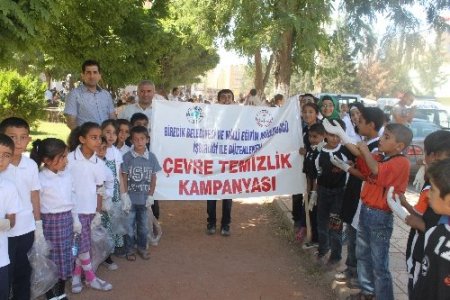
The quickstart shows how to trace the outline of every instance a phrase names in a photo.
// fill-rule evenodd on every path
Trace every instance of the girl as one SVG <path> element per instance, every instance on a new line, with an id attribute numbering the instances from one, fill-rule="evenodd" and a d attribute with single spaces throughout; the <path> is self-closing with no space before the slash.
<path id="1" fill-rule="evenodd" d="M 72 196 L 72 179 L 70 173 L 65 170 L 68 162 L 67 157 L 68 153 L 68 149 L 63 141 L 55 138 L 49 138 L 42 140 L 38 140 L 34 142 L 30 156 L 37 164 L 41 168 L 39 174 L 39 179 L 41 183 L 40 196 L 41 217 L 43 224 L 44 237 L 51 243 L 50 259 L 57 265 L 59 281 L 46 294 L 47 299 L 67 299 L 65 292 L 65 285 L 66 281 L 71 275 L 73 263 L 71 249 L 73 236 L 73 232 L 80 234 L 82 226 L 74 209 L 75 205 Z"/>
<path id="2" fill-rule="evenodd" d="M 332 119 L 340 119 L 340 116 L 338 102 L 335 98 L 329 95 L 325 95 L 323 96 L 322 96 L 318 104 L 321 114 L 323 118 Z"/>
<path id="3" fill-rule="evenodd" d="M 122 154 L 114 145 L 117 141 L 116 121 L 111 119 L 103 122 L 101 127 L 102 129 L 102 134 L 106 140 L 106 154 L 100 159 L 103 159 L 106 165 L 112 172 L 114 180 L 114 186 L 111 200 L 114 207 L 121 207 L 120 196 L 120 192 L 125 190 L 121 178 L 121 165 L 123 161 Z M 123 256 L 125 253 L 123 236 L 118 235 L 114 235 L 111 233 L 114 241 L 116 255 Z M 102 213 L 102 222 L 105 228 L 106 228 L 111 232 L 111 223 L 110 218 L 107 212 Z M 110 270 L 114 270 L 118 268 L 116 264 L 112 260 L 109 256 L 104 265 Z"/>
<path id="4" fill-rule="evenodd" d="M 86 280 L 86 285 L 97 290 L 107 291 L 112 289 L 112 285 L 98 278 L 93 271 L 89 252 L 91 248 L 91 226 L 97 226 L 101 221 L 101 216 L 100 214 L 102 201 L 100 189 L 105 181 L 104 162 L 97 157 L 95 152 L 99 150 L 101 139 L 101 128 L 97 123 L 87 122 L 72 131 L 69 137 L 69 144 L 73 146 L 68 156 L 70 173 L 73 179 L 73 184 L 76 208 L 82 227 L 79 249 L 79 253 L 75 261 L 75 266 L 72 279 L 72 293 L 79 293 L 82 291 L 81 274 L 83 270 Z"/>
<path id="5" fill-rule="evenodd" d="M 122 156 L 131 149 L 130 148 L 125 142 L 128 139 L 129 135 L 130 127 L 130 123 L 128 120 L 124 119 L 119 119 L 115 121 L 118 129 L 117 140 L 115 144 L 116 148 L 121 152 Z"/>
<path id="6" fill-rule="evenodd" d="M 362 137 L 358 134 L 357 129 L 357 125 L 359 124 L 359 120 L 361 113 L 361 112 L 364 107 L 363 103 L 355 102 L 351 104 L 350 103 L 349 113 L 350 111 L 349 115 L 345 116 L 342 120 L 343 120 L 346 126 L 346 132 L 347 134 L 353 141 L 358 142 L 362 141 Z"/>

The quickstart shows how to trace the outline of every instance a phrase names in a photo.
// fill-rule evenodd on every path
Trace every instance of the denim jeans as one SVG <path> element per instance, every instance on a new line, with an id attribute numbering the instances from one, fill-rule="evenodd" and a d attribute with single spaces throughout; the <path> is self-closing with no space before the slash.
<path id="1" fill-rule="evenodd" d="M 222 213 L 221 226 L 228 225 L 231 223 L 231 217 L 232 199 L 223 199 L 222 202 Z M 207 220 L 208 224 L 216 224 L 216 206 L 217 200 L 207 200 L 207 212 L 208 216 Z"/>
<path id="2" fill-rule="evenodd" d="M 392 213 L 370 208 L 362 203 L 360 212 L 359 225 L 357 233 L 357 243 L 356 248 L 357 266 L 358 278 L 363 294 L 375 294 L 377 299 L 389 300 L 394 299 L 393 292 L 393 287 L 391 275 L 389 269 L 389 252 L 390 240 L 393 229 L 393 217 Z"/>
<path id="3" fill-rule="evenodd" d="M 147 209 L 145 205 L 140 205 L 132 204 L 131 210 L 128 214 L 127 230 L 127 234 L 125 237 L 125 246 L 127 251 L 131 250 L 136 243 L 139 249 L 143 250 L 147 248 L 147 237 L 149 229 L 148 228 L 148 218 Z M 134 237 L 136 232 L 136 238 Z"/>
<path id="4" fill-rule="evenodd" d="M 342 230 L 338 231 L 329 229 L 330 214 L 340 214 L 343 198 L 344 188 L 329 189 L 322 186 L 318 186 L 317 215 L 318 234 L 319 248 L 318 247 L 319 256 L 325 256 L 331 248 L 330 260 L 335 261 L 341 260 L 342 246 Z"/>
<path id="5" fill-rule="evenodd" d="M 347 241 L 347 258 L 345 263 L 348 269 L 349 269 L 354 273 L 356 278 L 357 261 L 356 256 L 356 236 L 357 232 L 355 228 L 350 224 L 347 223 L 346 229 Z"/>

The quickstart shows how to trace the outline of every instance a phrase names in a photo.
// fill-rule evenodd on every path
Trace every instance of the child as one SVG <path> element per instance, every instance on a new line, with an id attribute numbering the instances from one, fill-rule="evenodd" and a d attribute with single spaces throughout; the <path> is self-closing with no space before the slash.
<path id="1" fill-rule="evenodd" d="M 66 170 L 68 149 L 64 142 L 55 138 L 46 138 L 48 139 L 34 141 L 30 156 L 39 166 L 43 165 L 39 174 L 39 178 L 41 185 L 40 195 L 41 213 L 45 238 L 51 243 L 50 258 L 56 265 L 58 269 L 58 276 L 59 280 L 52 289 L 46 293 L 47 299 L 67 299 L 65 292 L 65 284 L 67 279 L 71 276 L 73 264 L 72 253 L 72 248 L 73 232 L 80 234 L 82 227 L 77 214 L 74 209 L 75 207 L 72 196 L 72 179 L 70 173 Z"/>
<path id="2" fill-rule="evenodd" d="M 133 248 L 136 242 L 138 253 L 142 259 L 147 260 L 150 258 L 147 248 L 148 218 L 147 213 L 147 208 L 153 204 L 153 194 L 155 190 L 156 182 L 156 174 L 161 168 L 154 154 L 147 149 L 146 145 L 149 140 L 147 128 L 142 126 L 134 126 L 130 132 L 131 138 L 133 145 L 130 151 L 124 155 L 122 167 L 123 174 L 122 174 L 126 189 L 128 193 L 122 196 L 125 204 L 130 199 L 132 204 L 129 213 L 128 233 L 125 238 L 125 244 L 127 257 L 130 261 L 135 259 Z M 135 237 L 135 230 L 136 232 L 136 240 Z M 139 174 L 142 176 L 135 176 Z"/>
<path id="3" fill-rule="evenodd" d="M 310 148 L 305 157 L 304 164 L 304 172 L 306 173 L 307 185 L 307 192 L 309 200 L 308 207 L 304 207 L 305 213 L 309 213 L 311 230 L 311 241 L 307 242 L 303 245 L 303 249 L 307 249 L 315 247 L 318 247 L 317 217 L 317 171 L 315 162 L 321 150 L 320 147 L 324 140 L 325 134 L 325 129 L 321 123 L 315 123 L 308 129 L 308 141 Z"/>
<path id="4" fill-rule="evenodd" d="M 82 291 L 81 274 L 83 269 L 86 280 L 86 285 L 97 290 L 108 291 L 112 289 L 112 285 L 102 280 L 96 276 L 92 268 L 90 256 L 91 242 L 91 227 L 97 226 L 101 221 L 101 217 L 100 213 L 102 205 L 102 201 L 100 188 L 103 186 L 105 179 L 105 165 L 103 161 L 96 156 L 95 152 L 99 150 L 101 139 L 101 128 L 97 123 L 87 122 L 72 131 L 69 144 L 76 146 L 68 156 L 70 173 L 73 179 L 73 186 L 77 213 L 82 226 L 79 249 L 79 253 L 75 261 L 75 266 L 72 279 L 72 293 L 79 293 Z"/>
<path id="5" fill-rule="evenodd" d="M 102 200 L 102 209 L 101 214 L 102 226 L 107 229 L 115 243 L 120 240 L 123 245 L 123 240 L 122 236 L 114 235 L 111 229 L 111 221 L 109 213 L 112 208 L 113 204 L 112 200 L 114 196 L 115 188 L 115 183 L 116 179 L 112 170 L 107 164 L 106 155 L 107 155 L 108 143 L 106 138 L 102 135 L 102 140 L 99 149 L 96 153 L 97 157 L 105 162 L 105 166 L 104 171 L 105 180 L 103 186 L 101 190 Z M 112 259 L 109 255 L 103 263 L 103 264 L 109 271 L 118 270 L 118 266 Z M 118 203 L 120 206 L 120 197 Z M 114 164 L 112 168 L 115 168 Z"/>
<path id="6" fill-rule="evenodd" d="M 412 298 L 413 300 L 418 299 L 449 299 L 450 291 L 450 219 L 450 158 L 433 163 L 427 171 L 431 184 L 431 189 L 429 193 L 429 202 L 431 207 L 435 213 L 442 216 L 438 225 L 427 230 L 425 235 L 424 250 L 424 256 L 418 281 L 414 287 Z"/>
<path id="7" fill-rule="evenodd" d="M 125 144 L 125 142 L 129 137 L 130 126 L 130 122 L 128 120 L 124 119 L 119 119 L 115 121 L 118 129 L 117 140 L 115 145 L 120 152 L 121 152 L 122 156 L 127 152 L 128 152 L 130 148 L 129 146 Z"/>
<path id="8" fill-rule="evenodd" d="M 137 126 L 142 126 L 146 128 L 149 128 L 149 120 L 147 116 L 143 113 L 136 113 L 134 114 L 133 114 L 130 120 L 131 128 Z M 151 206 L 152 208 L 153 213 L 156 219 L 159 219 L 160 212 L 159 207 L 159 202 L 158 200 L 154 200 L 154 204 Z M 128 145 L 130 148 L 132 144 L 131 140 L 131 136 L 126 142 L 127 147 Z M 149 140 L 146 145 L 147 148 L 150 152 L 150 137 Z"/>
<path id="9" fill-rule="evenodd" d="M 360 218 L 357 213 L 357 209 L 359 202 L 363 178 L 360 177 L 360 172 L 354 173 L 350 175 L 346 185 L 341 213 L 342 220 L 347 224 L 345 232 L 347 237 L 347 258 L 345 263 L 347 267 L 344 271 L 336 274 L 335 279 L 340 282 L 344 282 L 348 280 L 351 286 L 358 287 L 357 276 L 356 243 L 356 227 L 353 227 L 354 219 Z M 379 108 L 367 107 L 362 107 L 359 112 L 357 129 L 360 135 L 366 139 L 367 146 L 372 153 L 378 151 L 379 131 L 383 125 L 384 117 L 383 111 Z M 350 144 L 347 147 L 354 155 L 359 156 L 356 159 L 356 165 L 364 163 L 362 158 L 358 149 Z M 355 112 L 352 105 L 351 114 Z M 327 125 L 327 120 L 324 124 Z"/>
<path id="10" fill-rule="evenodd" d="M 28 144 L 31 138 L 29 137 L 30 129 L 29 125 L 25 120 L 15 117 L 11 117 L 3 120 L 0 124 L 0 132 L 8 136 L 13 140 L 15 145 L 12 160 L 8 167 L 2 174 L 3 177 L 9 179 L 14 182 L 17 188 L 20 200 L 19 209 L 16 215 L 15 227 L 8 231 L 8 251 L 11 262 L 9 269 L 10 284 L 14 299 L 30 299 L 30 290 L 31 266 L 28 259 L 27 253 L 31 248 L 35 240 L 43 240 L 44 238 L 41 218 L 40 217 L 40 206 L 39 195 L 40 185 L 38 177 L 38 169 L 35 162 L 23 154 L 26 150 Z"/>
<path id="11" fill-rule="evenodd" d="M 312 125 L 318 123 L 318 118 L 319 110 L 316 104 L 308 102 L 303 105 L 302 110 L 302 120 L 305 125 L 303 127 L 303 137 L 304 147 L 300 148 L 299 151 L 300 155 L 306 156 L 308 152 L 312 152 L 311 145 L 309 139 L 309 129 Z M 294 224 L 295 235 L 297 240 L 302 243 L 306 235 L 306 220 L 304 203 L 302 194 L 296 194 L 292 196 L 292 213 Z M 306 173 L 304 167 L 302 172 Z"/>
<path id="12" fill-rule="evenodd" d="M 437 225 L 441 216 L 435 213 L 428 205 L 429 199 L 429 192 L 431 187 L 430 183 L 426 181 L 421 191 L 418 203 L 413 208 L 407 201 L 402 201 L 402 205 L 407 208 L 410 214 L 405 220 L 407 224 L 411 226 L 411 230 L 408 238 L 406 254 L 407 261 L 406 262 L 409 275 L 408 288 L 409 297 L 412 298 L 413 286 L 417 281 L 423 257 L 424 242 L 425 232 L 432 227 Z M 424 141 L 425 159 L 426 167 L 436 161 L 448 158 L 450 157 L 450 131 L 439 130 L 428 135 Z"/>
<path id="13" fill-rule="evenodd" d="M 375 296 L 379 299 L 393 299 L 393 287 L 389 267 L 389 249 L 393 226 L 393 218 L 392 213 L 387 203 L 386 193 L 388 187 L 393 186 L 396 194 L 402 194 L 406 189 L 408 181 L 410 168 L 408 159 L 400 153 L 409 145 L 412 139 L 412 131 L 402 124 L 388 124 L 385 128 L 383 135 L 380 139 L 378 145 L 379 151 L 385 154 L 373 155 L 366 143 L 360 142 L 353 146 L 341 128 L 333 132 L 340 135 L 344 141 L 346 147 L 354 148 L 361 153 L 363 161 L 357 163 L 357 170 L 364 176 L 365 180 L 360 196 L 362 202 L 360 211 L 357 235 L 356 255 L 357 259 L 358 279 L 361 289 L 361 293 L 354 296 L 372 300 Z M 355 168 L 348 166 L 347 170 L 352 174 Z"/>
<path id="14" fill-rule="evenodd" d="M 113 188 L 111 197 L 112 205 L 116 208 L 120 207 L 120 193 L 125 192 L 121 175 L 121 165 L 123 161 L 123 157 L 121 153 L 114 145 L 117 141 L 116 126 L 116 120 L 107 120 L 102 123 L 102 133 L 106 140 L 106 147 L 107 145 L 105 156 L 100 158 L 104 159 L 106 165 L 110 170 L 113 176 Z M 124 256 L 124 241 L 122 235 L 112 235 L 115 246 L 115 253 L 120 256 Z M 105 262 L 108 269 L 113 270 L 117 269 L 117 265 L 109 257 Z M 103 217 L 102 219 L 106 228 L 111 228 L 109 217 L 108 213 L 103 213 Z"/>
<path id="15" fill-rule="evenodd" d="M 4 134 L 0 134 L 0 192 L 1 196 L 0 205 L 0 299 L 9 299 L 9 277 L 8 270 L 10 262 L 8 254 L 8 241 L 7 232 L 15 225 L 15 215 L 19 210 L 19 196 L 16 187 L 13 182 L 3 178 L 3 174 L 8 167 L 12 159 L 14 151 L 14 143 L 12 139 Z"/>
<path id="16" fill-rule="evenodd" d="M 342 221 L 339 216 L 341 209 L 343 198 L 344 188 L 346 183 L 347 175 L 344 171 L 334 166 L 331 162 L 331 157 L 337 157 L 345 161 L 351 159 L 351 154 L 345 147 L 340 144 L 341 140 L 339 136 L 326 131 L 325 135 L 326 143 L 316 159 L 317 179 L 317 216 L 319 244 L 318 253 L 318 259 L 320 263 L 324 263 L 325 256 L 331 248 L 331 253 L 327 265 L 331 268 L 341 261 L 342 243 Z M 336 120 L 344 129 L 345 125 L 342 120 Z"/>

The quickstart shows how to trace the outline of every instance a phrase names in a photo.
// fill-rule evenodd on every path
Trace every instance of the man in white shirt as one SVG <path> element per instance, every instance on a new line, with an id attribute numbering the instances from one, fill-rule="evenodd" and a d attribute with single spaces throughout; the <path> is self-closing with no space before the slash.
<path id="1" fill-rule="evenodd" d="M 148 80 L 144 80 L 139 83 L 138 88 L 138 102 L 133 104 L 127 105 L 120 113 L 118 117 L 121 119 L 126 119 L 130 121 L 132 115 L 139 112 L 144 114 L 148 117 L 149 121 L 149 127 L 151 123 L 152 104 L 155 94 L 155 87 L 154 83 Z"/>

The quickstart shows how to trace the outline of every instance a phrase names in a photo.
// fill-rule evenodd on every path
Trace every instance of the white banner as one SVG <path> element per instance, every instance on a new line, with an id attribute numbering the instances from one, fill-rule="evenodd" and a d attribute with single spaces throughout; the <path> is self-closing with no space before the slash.
<path id="1" fill-rule="evenodd" d="M 302 172 L 303 158 L 298 151 L 303 145 L 302 132 L 298 101 L 292 101 L 282 107 L 267 107 L 190 103 L 171 101 L 154 101 L 151 129 L 151 150 L 156 156 L 162 168 L 157 177 L 155 200 L 193 200 L 226 199 L 300 193 L 305 191 L 305 178 Z"/>

